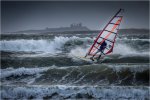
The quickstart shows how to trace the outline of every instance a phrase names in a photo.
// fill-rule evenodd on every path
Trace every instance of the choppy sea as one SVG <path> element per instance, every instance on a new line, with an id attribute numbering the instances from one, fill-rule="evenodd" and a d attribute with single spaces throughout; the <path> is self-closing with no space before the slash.
<path id="1" fill-rule="evenodd" d="M 45 37 L 41 36 L 37 38 L 32 36 L 27 36 L 30 38 L 21 37 L 9 38 L 5 38 L 0 40 L 1 60 L 1 72 L 0 76 L 1 82 L 1 99 L 7 99 L 11 100 L 22 99 L 62 99 L 89 99 L 112 100 L 149 100 L 150 93 L 149 80 L 149 58 L 150 54 L 149 45 L 150 41 L 149 38 L 149 34 L 124 34 L 118 35 L 114 48 L 113 53 L 105 57 L 102 63 L 93 63 L 84 61 L 80 59 L 77 59 L 74 55 L 80 56 L 84 56 L 96 37 L 97 33 L 84 34 L 77 33 L 79 34 L 50 34 Z"/>

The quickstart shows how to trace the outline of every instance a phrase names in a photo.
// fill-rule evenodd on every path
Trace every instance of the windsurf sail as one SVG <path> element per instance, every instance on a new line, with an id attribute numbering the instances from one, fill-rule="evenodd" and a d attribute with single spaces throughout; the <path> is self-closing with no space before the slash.
<path id="1" fill-rule="evenodd" d="M 103 52 L 103 56 L 104 55 L 110 54 L 113 50 L 115 42 L 115 41 L 117 34 L 117 33 L 119 29 L 119 27 L 123 17 L 122 15 L 123 9 L 119 9 L 119 10 L 112 18 L 103 29 L 98 35 L 94 41 L 94 43 L 93 43 L 85 57 L 89 56 L 93 56 L 97 51 L 98 48 L 99 50 L 99 48 L 104 41 L 108 44 L 107 45 Z M 102 53 L 100 52 L 96 54 L 99 55 L 99 53 Z"/>

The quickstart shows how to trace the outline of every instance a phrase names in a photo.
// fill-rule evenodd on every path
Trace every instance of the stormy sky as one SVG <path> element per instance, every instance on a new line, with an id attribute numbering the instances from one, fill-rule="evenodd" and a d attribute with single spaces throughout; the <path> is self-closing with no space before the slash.
<path id="1" fill-rule="evenodd" d="M 96 30 L 98 29 L 102 29 L 104 26 L 117 11 L 121 8 L 125 9 L 123 22 L 121 26 L 121 28 L 125 28 L 123 29 L 130 28 L 149 28 L 149 2 L 147 1 L 93 1 L 95 2 L 89 1 L 70 1 L 72 2 L 66 1 L 2 1 L 1 4 L 1 28 L 2 32 L 11 32 L 24 30 L 33 29 L 43 29 L 47 27 L 53 28 L 58 27 L 64 27 L 68 26 L 73 23 L 77 23 L 81 22 L 84 26 L 86 26 L 90 29 Z"/>

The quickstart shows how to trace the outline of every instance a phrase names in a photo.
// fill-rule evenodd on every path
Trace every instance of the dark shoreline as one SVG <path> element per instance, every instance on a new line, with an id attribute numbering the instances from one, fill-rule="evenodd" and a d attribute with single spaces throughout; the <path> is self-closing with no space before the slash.
<path id="1" fill-rule="evenodd" d="M 80 35 L 87 36 L 85 35 L 95 36 L 99 35 L 97 34 L 100 33 L 101 30 L 91 30 L 89 31 L 69 31 L 59 32 L 55 32 L 39 33 L 25 33 L 27 32 L 21 33 L 13 33 L 13 32 L 11 33 L 7 33 L 1 34 L 1 40 L 8 40 L 23 39 L 36 39 L 34 40 L 41 39 L 49 39 L 54 37 L 55 36 L 67 36 L 67 37 L 75 35 L 75 36 Z M 118 35 L 149 35 L 149 30 L 147 29 L 120 29 L 118 33 L 120 34 Z"/>

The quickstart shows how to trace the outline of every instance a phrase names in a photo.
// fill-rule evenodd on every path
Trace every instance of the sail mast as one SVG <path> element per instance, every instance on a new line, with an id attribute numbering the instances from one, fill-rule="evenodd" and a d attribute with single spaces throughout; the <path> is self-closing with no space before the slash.
<path id="1" fill-rule="evenodd" d="M 124 9 L 119 9 L 119 10 L 111 19 L 106 25 L 103 29 L 99 34 L 96 39 L 95 41 L 94 39 L 94 42 L 90 49 L 89 50 L 85 57 L 90 54 L 91 51 L 94 46 L 99 38 L 100 38 L 101 34 L 105 31 L 109 24 L 115 24 L 115 23 L 111 23 L 114 18 L 117 17 L 121 17 L 122 19 L 122 16 L 116 16 Z M 116 23 L 116 24 L 117 24 L 118 23 Z"/>

